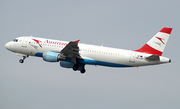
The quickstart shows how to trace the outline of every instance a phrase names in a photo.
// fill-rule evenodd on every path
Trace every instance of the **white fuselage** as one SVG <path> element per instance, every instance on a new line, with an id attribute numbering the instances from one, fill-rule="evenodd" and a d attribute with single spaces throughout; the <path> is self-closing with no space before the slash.
<path id="1" fill-rule="evenodd" d="M 160 64 L 165 63 L 169 63 L 170 61 L 170 59 L 160 56 L 160 60 L 158 61 L 148 61 L 145 59 L 153 54 L 150 54 L 139 52 L 128 50 L 119 49 L 107 47 L 91 45 L 87 44 L 79 43 L 78 46 L 80 50 L 79 52 L 81 57 L 84 59 L 83 64 L 100 65 L 112 67 L 130 67 L 150 65 Z M 59 53 L 68 43 L 69 42 L 64 41 L 48 39 L 44 38 L 32 37 L 17 37 L 18 41 L 13 41 L 9 42 L 5 45 L 7 49 L 14 52 L 18 54 L 34 56 L 42 57 L 42 54 L 46 51 L 50 51 Z"/>

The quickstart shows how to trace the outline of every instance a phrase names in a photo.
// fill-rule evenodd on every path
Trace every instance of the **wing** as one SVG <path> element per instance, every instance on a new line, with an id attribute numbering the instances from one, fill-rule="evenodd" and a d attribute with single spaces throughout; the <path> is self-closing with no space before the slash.
<path id="1" fill-rule="evenodd" d="M 76 65 L 77 59 L 77 58 L 81 58 L 79 54 L 79 50 L 78 43 L 80 40 L 76 40 L 78 41 L 73 41 L 69 42 L 61 51 L 60 50 L 61 56 L 68 58 L 70 58 L 72 62 L 74 62 Z"/>

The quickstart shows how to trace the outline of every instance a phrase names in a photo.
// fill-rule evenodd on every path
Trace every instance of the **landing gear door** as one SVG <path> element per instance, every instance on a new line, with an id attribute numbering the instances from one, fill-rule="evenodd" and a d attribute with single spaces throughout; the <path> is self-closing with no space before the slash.
<path id="1" fill-rule="evenodd" d="M 130 56 L 129 62 L 134 63 L 135 63 L 135 61 L 136 53 L 134 52 L 132 52 Z"/>
<path id="2" fill-rule="evenodd" d="M 27 47 L 28 39 L 28 37 L 26 37 L 23 39 L 22 46 L 23 47 Z"/>

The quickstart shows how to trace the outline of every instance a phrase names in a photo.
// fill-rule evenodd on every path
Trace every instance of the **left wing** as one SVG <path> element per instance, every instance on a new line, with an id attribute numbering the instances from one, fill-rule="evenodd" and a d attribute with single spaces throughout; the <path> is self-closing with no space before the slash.
<path id="1" fill-rule="evenodd" d="M 79 50 L 78 43 L 80 40 L 76 40 L 78 41 L 73 41 L 69 42 L 61 51 L 60 50 L 61 56 L 68 58 L 70 58 L 73 63 L 76 64 L 77 62 L 77 58 L 81 58 L 79 54 Z"/>

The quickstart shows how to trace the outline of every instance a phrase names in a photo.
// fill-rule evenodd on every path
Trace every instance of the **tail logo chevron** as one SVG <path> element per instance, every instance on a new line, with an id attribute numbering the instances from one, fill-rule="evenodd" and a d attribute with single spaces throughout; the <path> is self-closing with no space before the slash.
<path id="1" fill-rule="evenodd" d="M 164 45 L 165 43 L 163 41 L 164 39 L 156 36 L 156 38 L 160 40 Z"/>

